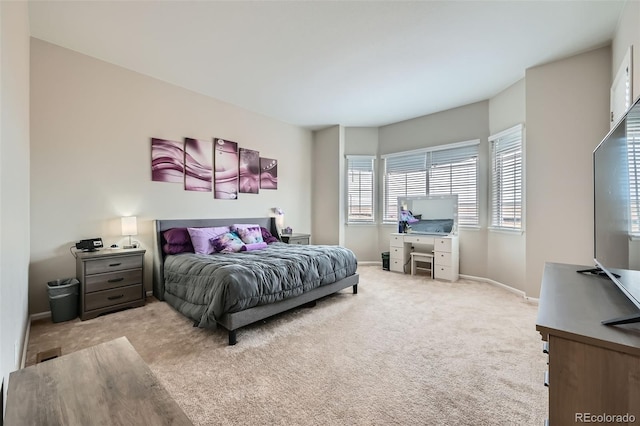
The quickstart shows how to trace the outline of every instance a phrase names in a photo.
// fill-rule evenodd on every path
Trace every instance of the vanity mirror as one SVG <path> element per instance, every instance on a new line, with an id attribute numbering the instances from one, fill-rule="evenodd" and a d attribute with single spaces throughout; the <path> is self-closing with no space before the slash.
<path id="1" fill-rule="evenodd" d="M 398 232 L 403 233 L 412 233 L 442 235 L 457 234 L 457 208 L 458 204 L 457 195 L 430 195 L 426 196 L 398 197 Z"/>

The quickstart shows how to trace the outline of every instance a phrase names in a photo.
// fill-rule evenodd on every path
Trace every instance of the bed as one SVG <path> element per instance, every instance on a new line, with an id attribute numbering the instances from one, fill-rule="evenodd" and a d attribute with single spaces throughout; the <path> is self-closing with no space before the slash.
<path id="1" fill-rule="evenodd" d="M 227 226 L 238 224 L 257 224 L 276 236 L 275 218 L 155 220 L 154 228 L 153 294 L 158 299 L 166 302 L 193 321 L 195 326 L 206 328 L 222 327 L 228 331 L 229 346 L 237 343 L 237 329 L 302 305 L 312 305 L 316 300 L 349 287 L 357 294 L 359 278 L 357 271 L 357 260 L 350 250 L 337 246 L 311 246 L 289 245 L 282 242 L 275 242 L 260 250 L 235 253 L 215 253 L 210 255 L 190 253 L 165 254 L 165 231 L 177 228 L 201 228 Z"/>

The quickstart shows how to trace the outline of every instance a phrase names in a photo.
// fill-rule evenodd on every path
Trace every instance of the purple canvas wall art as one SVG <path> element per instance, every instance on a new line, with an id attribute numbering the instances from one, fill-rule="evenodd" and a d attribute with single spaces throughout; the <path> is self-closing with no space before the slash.
<path id="1" fill-rule="evenodd" d="M 201 191 L 203 192 L 212 190 L 212 172 L 213 168 L 212 151 L 212 145 L 210 141 L 206 141 L 189 138 L 185 138 L 185 177 L 184 182 L 185 186 L 185 190 L 194 191 Z"/>
<path id="2" fill-rule="evenodd" d="M 152 181 L 182 183 L 184 180 L 184 142 L 175 141 L 155 138 L 151 138 L 151 144 L 152 164 L 151 168 L 152 174 Z"/>
<path id="3" fill-rule="evenodd" d="M 214 141 L 214 163 L 215 167 L 214 178 L 214 198 L 219 199 L 237 199 L 239 178 L 238 171 L 239 160 L 238 155 L 238 145 L 236 142 L 215 138 Z"/>
<path id="4" fill-rule="evenodd" d="M 277 160 L 273 159 L 265 158 L 260 157 L 260 189 L 278 189 L 277 166 Z"/>
<path id="5" fill-rule="evenodd" d="M 239 159 L 239 193 L 259 193 L 259 188 L 260 170 L 259 153 L 258 151 L 240 148 Z"/>

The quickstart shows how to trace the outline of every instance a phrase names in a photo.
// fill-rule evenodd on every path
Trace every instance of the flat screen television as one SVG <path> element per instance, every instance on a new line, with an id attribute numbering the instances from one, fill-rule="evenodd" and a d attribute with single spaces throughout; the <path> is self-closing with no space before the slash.
<path id="1" fill-rule="evenodd" d="M 593 153 L 594 181 L 594 258 L 597 268 L 591 272 L 606 275 L 626 296 L 637 307 L 637 312 L 630 315 L 604 320 L 602 324 L 613 325 L 640 322 L 640 244 L 640 239 L 633 237 L 634 233 L 640 236 L 639 229 L 633 229 L 640 225 L 638 218 L 638 194 L 636 190 L 640 176 L 640 104 L 636 102 L 596 148 Z"/>

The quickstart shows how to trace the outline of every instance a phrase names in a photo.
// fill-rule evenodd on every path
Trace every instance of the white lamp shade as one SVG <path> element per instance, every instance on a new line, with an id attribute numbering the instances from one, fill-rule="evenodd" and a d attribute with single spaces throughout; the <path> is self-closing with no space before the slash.
<path id="1" fill-rule="evenodd" d="M 129 236 L 133 235 L 137 235 L 137 220 L 135 216 L 131 216 L 129 217 L 122 217 L 121 220 L 122 235 Z"/>

